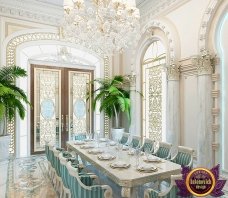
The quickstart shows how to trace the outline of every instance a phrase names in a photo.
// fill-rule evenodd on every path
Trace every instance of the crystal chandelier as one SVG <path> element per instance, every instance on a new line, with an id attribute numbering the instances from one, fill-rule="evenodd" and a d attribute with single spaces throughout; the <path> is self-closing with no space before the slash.
<path id="1" fill-rule="evenodd" d="M 64 0 L 64 19 L 61 28 L 61 34 L 64 39 L 71 42 L 81 45 L 94 51 L 97 53 L 105 55 L 112 55 L 123 51 L 128 48 L 132 48 L 136 46 L 140 36 L 140 28 L 139 17 L 140 19 L 139 11 L 136 7 L 135 0 Z"/>

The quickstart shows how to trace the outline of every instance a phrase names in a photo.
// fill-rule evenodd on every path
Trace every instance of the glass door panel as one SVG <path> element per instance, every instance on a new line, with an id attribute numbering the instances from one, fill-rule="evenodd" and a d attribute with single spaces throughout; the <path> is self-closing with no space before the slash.
<path id="1" fill-rule="evenodd" d="M 87 133 L 91 133 L 91 125 L 92 127 L 91 118 L 91 102 L 90 95 L 88 98 L 88 93 L 91 93 L 91 84 L 89 83 L 91 80 L 91 74 L 93 73 L 86 71 L 70 71 L 68 72 L 69 80 L 69 118 L 67 115 L 68 125 L 70 129 L 69 132 L 69 139 L 73 139 L 76 134 Z"/>
<path id="2" fill-rule="evenodd" d="M 49 142 L 60 146 L 61 138 L 61 125 L 60 121 L 61 111 L 61 86 L 60 88 L 61 82 L 61 70 L 50 69 L 40 68 L 34 68 L 34 102 L 33 106 L 34 110 L 34 144 L 33 153 L 38 152 L 44 150 L 45 142 Z"/>

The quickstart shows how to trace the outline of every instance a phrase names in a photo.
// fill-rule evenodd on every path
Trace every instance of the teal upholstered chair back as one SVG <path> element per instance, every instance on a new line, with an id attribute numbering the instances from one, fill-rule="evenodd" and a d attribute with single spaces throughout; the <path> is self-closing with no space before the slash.
<path id="1" fill-rule="evenodd" d="M 141 138 L 140 136 L 134 136 L 132 137 L 131 146 L 134 148 L 136 148 L 140 146 Z"/>
<path id="2" fill-rule="evenodd" d="M 45 144 L 45 154 L 48 161 L 50 162 L 49 148 L 49 145 L 47 144 Z"/>
<path id="3" fill-rule="evenodd" d="M 147 148 L 150 152 L 151 153 L 155 152 L 154 151 L 154 143 L 155 141 L 148 138 L 145 138 L 144 141 L 144 143 L 140 149 L 141 149 L 141 151 L 145 152 L 145 151 Z"/>
<path id="4" fill-rule="evenodd" d="M 80 134 L 75 134 L 74 139 L 77 140 L 85 140 L 86 138 L 86 133 L 78 133 Z"/>
<path id="5" fill-rule="evenodd" d="M 54 161 L 53 159 L 54 163 L 54 167 L 58 176 L 61 177 L 60 172 L 60 164 L 59 155 L 61 151 L 60 151 L 55 148 L 53 149 L 54 155 Z"/>
<path id="6" fill-rule="evenodd" d="M 62 179 L 64 187 L 69 189 L 70 188 L 69 185 L 69 173 L 66 166 L 67 162 L 67 158 L 65 158 L 63 157 L 63 153 L 61 153 L 59 154 L 60 166 L 60 175 Z"/>
<path id="7" fill-rule="evenodd" d="M 158 149 L 155 153 L 156 156 L 161 158 L 165 159 L 170 157 L 170 150 L 172 146 L 172 144 L 166 143 L 165 142 L 161 142 L 159 143 L 159 147 Z"/>
<path id="8" fill-rule="evenodd" d="M 54 151 L 54 147 L 53 146 L 49 146 L 49 152 L 48 150 L 50 162 L 52 167 L 54 168 L 55 164 L 54 163 L 55 158 L 54 153 L 53 149 Z"/>
<path id="9" fill-rule="evenodd" d="M 129 134 L 130 133 L 123 133 L 123 134 L 120 141 L 121 144 L 126 144 L 128 142 Z"/>
<path id="10" fill-rule="evenodd" d="M 171 178 L 171 183 L 169 187 L 165 190 L 161 192 L 155 190 L 150 188 L 145 190 L 144 194 L 144 198 L 181 198 L 181 197 L 177 195 L 178 189 L 176 185 L 175 180 L 180 179 L 182 179 L 182 175 L 172 175 Z M 189 196 L 188 198 L 192 197 L 193 196 Z"/>
<path id="11" fill-rule="evenodd" d="M 105 185 L 106 186 L 96 185 L 92 186 L 92 182 L 93 178 L 91 178 L 91 176 L 86 174 L 84 175 L 79 176 L 79 174 L 76 168 L 74 168 L 71 166 L 71 162 L 68 162 L 67 164 L 67 168 L 69 172 L 70 178 L 70 184 L 71 198 L 111 198 L 112 196 L 112 191 L 110 187 Z"/>
<path id="12" fill-rule="evenodd" d="M 174 159 L 171 159 L 171 161 L 180 165 L 182 165 L 187 166 L 192 168 L 193 164 L 193 156 L 194 150 L 191 148 L 180 146 L 178 146 L 178 151 L 177 155 L 172 158 Z"/>

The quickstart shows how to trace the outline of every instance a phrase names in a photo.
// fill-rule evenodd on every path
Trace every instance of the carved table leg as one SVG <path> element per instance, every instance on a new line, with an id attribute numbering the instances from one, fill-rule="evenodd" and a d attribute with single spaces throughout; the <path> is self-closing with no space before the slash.
<path id="1" fill-rule="evenodd" d="M 131 187 L 122 187 L 121 192 L 121 197 L 124 198 L 137 198 L 137 192 L 138 194 L 137 190 L 137 187 L 129 188 Z"/>
<path id="2" fill-rule="evenodd" d="M 121 196 L 124 198 L 131 198 L 131 191 L 132 189 L 128 187 L 122 187 L 121 192 Z"/>

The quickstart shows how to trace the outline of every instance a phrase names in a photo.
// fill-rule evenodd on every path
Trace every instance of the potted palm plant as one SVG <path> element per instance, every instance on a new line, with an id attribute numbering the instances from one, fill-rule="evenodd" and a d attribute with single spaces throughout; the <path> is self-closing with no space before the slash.
<path id="1" fill-rule="evenodd" d="M 7 158 L 9 155 L 9 147 L 10 137 L 7 133 L 7 125 L 6 127 L 7 120 L 11 121 L 15 116 L 16 112 L 18 113 L 21 119 L 24 119 L 25 115 L 25 108 L 23 104 L 29 104 L 27 97 L 24 91 L 15 85 L 15 82 L 17 78 L 27 76 L 26 71 L 23 69 L 17 66 L 11 66 L 9 67 L 4 67 L 0 68 L 0 149 L 0 158 L 1 160 Z"/>
<path id="2" fill-rule="evenodd" d="M 120 113 L 122 112 L 126 114 L 129 121 L 130 123 L 131 119 L 131 115 L 130 112 L 131 108 L 130 95 L 130 91 L 125 87 L 127 87 L 128 79 L 123 76 L 118 75 L 110 79 L 96 79 L 91 83 L 95 82 L 99 84 L 99 87 L 92 92 L 92 96 L 94 96 L 93 105 L 93 107 L 94 111 L 99 101 L 100 103 L 100 109 L 99 107 L 100 112 L 105 112 L 108 116 L 110 118 L 115 118 L 114 121 L 114 126 L 112 130 L 112 135 L 113 139 L 117 139 L 121 136 L 124 131 L 124 130 L 120 125 Z"/>

